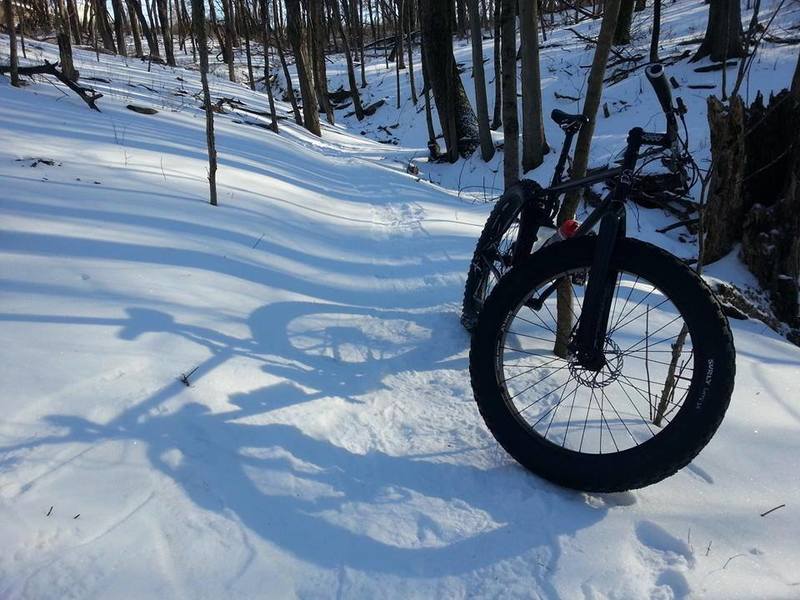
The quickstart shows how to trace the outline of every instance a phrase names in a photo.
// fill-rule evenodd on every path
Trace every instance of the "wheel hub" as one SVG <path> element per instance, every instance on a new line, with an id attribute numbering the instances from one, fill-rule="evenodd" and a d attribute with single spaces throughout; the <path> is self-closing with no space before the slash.
<path id="1" fill-rule="evenodd" d="M 607 336 L 602 353 L 598 358 L 597 364 L 587 365 L 575 355 L 571 355 L 569 359 L 569 370 L 572 376 L 582 385 L 592 388 L 601 388 L 609 386 L 620 377 L 623 365 L 623 357 L 622 350 L 611 338 Z"/>

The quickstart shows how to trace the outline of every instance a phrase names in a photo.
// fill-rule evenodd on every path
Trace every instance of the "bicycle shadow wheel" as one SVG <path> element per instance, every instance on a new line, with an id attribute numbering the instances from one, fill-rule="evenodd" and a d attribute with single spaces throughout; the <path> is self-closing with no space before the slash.
<path id="1" fill-rule="evenodd" d="M 311 302 L 285 302 L 267 305 L 253 312 L 248 320 L 255 346 L 260 354 L 281 358 L 267 361 L 264 371 L 315 391 L 313 397 L 336 396 L 355 402 L 363 394 L 385 387 L 383 379 L 407 371 L 430 371 L 440 369 L 467 369 L 466 351 L 468 340 L 460 326 L 456 312 L 416 312 Z"/>

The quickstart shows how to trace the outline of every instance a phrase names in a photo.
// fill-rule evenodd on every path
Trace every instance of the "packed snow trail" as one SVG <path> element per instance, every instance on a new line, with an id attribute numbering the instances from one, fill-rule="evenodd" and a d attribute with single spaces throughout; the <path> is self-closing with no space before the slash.
<path id="1" fill-rule="evenodd" d="M 237 113 L 218 116 L 220 207 L 206 205 L 204 119 L 192 96 L 198 88 L 197 73 L 102 56 L 82 55 L 81 75 L 106 78 L 100 115 L 45 82 L 14 90 L 0 78 L 0 332 L 4 349 L 0 379 L 0 598 L 441 597 L 792 598 L 797 594 L 800 410 L 795 402 L 800 351 L 756 322 L 732 322 L 738 354 L 736 392 L 720 432 L 693 464 L 665 482 L 633 493 L 599 496 L 561 490 L 524 471 L 508 458 L 485 429 L 472 399 L 467 368 L 468 337 L 457 323 L 464 274 L 487 210 L 405 173 L 386 147 L 329 126 L 320 140 L 282 119 L 280 136 L 246 123 L 257 120 Z M 264 96 L 216 79 L 213 96 L 234 96 L 263 109 Z M 711 273 L 727 280 L 747 277 L 733 257 Z M 124 109 L 129 102 L 156 106 L 158 115 L 143 116 Z M 52 45 L 28 43 L 33 53 L 55 54 Z"/>

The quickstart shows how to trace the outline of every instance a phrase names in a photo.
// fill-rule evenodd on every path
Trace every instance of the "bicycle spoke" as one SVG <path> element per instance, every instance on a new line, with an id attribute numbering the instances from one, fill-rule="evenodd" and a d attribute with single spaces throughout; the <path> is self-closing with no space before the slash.
<path id="1" fill-rule="evenodd" d="M 575 324 L 580 322 L 585 290 L 574 282 L 572 272 L 554 276 L 545 283 L 536 285 L 537 291 L 569 277 L 570 309 L 558 307 L 559 297 L 554 293 L 535 310 L 529 303 L 521 303 L 512 319 L 507 320 L 505 333 L 508 337 L 503 350 L 503 384 L 507 386 L 505 400 L 537 435 L 573 452 L 609 455 L 636 447 L 659 434 L 672 420 L 690 396 L 694 371 L 694 357 L 691 341 L 684 332 L 685 345 L 675 346 L 675 341 L 687 327 L 680 312 L 663 291 L 638 275 L 620 271 L 614 275 L 615 289 L 609 312 L 610 325 L 604 347 L 605 361 L 601 368 L 593 369 L 583 363 L 575 349 L 570 348 L 564 358 L 553 355 L 553 345 L 562 339 L 558 332 L 558 315 L 571 315 L 574 324 L 567 339 L 573 339 Z M 662 374 L 671 368 L 670 385 L 662 391 Z"/>

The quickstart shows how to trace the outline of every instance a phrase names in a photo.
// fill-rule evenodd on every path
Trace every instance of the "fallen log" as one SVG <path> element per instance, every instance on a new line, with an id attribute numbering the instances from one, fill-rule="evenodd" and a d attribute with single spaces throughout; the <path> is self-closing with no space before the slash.
<path id="1" fill-rule="evenodd" d="M 104 95 L 90 88 L 84 87 L 67 78 L 57 67 L 57 63 L 50 63 L 46 60 L 44 65 L 40 65 L 19 67 L 18 71 L 19 75 L 31 76 L 39 74 L 44 75 L 51 75 L 55 77 L 79 96 L 89 107 L 99 112 L 101 111 L 95 104 L 97 100 L 103 97 Z M 10 65 L 0 65 L 0 73 L 5 73 L 10 71 Z"/>

